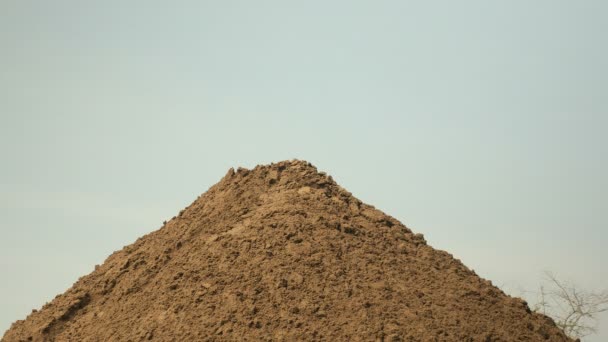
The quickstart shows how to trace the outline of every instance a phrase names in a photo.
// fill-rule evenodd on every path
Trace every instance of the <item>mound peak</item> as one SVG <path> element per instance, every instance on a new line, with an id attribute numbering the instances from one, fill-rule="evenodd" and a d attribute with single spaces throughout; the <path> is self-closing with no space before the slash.
<path id="1" fill-rule="evenodd" d="M 23 320 L 15 322 L 3 337 L 2 341 L 183 341 L 258 340 L 452 341 L 570 341 L 549 318 L 530 311 L 525 302 L 508 296 L 448 254 L 428 246 L 421 234 L 416 234 L 397 220 L 362 202 L 306 161 L 294 160 L 247 169 L 230 169 L 223 179 L 159 229 L 114 253 L 91 273 L 79 279 L 69 290 Z"/>

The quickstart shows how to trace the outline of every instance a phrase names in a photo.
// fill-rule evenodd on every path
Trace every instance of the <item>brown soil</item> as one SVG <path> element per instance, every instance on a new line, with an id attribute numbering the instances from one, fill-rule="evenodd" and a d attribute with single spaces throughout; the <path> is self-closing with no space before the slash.
<path id="1" fill-rule="evenodd" d="M 451 255 L 428 246 L 421 234 L 415 234 L 395 219 L 360 201 L 305 161 L 288 161 L 247 170 L 230 170 L 226 176 L 160 229 L 113 254 L 90 274 L 79 279 L 69 290 L 23 320 L 14 322 L 1 341 L 221 341 L 292 341 L 296 340 L 357 341 L 570 341 L 549 318 L 532 312 L 521 299 L 509 297 L 489 282 L 479 277 Z"/>

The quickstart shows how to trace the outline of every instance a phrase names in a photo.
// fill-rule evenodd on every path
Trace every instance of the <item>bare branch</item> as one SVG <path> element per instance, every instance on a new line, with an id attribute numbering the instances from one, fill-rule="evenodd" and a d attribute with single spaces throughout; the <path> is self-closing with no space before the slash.
<path id="1" fill-rule="evenodd" d="M 569 282 L 560 280 L 552 273 L 546 272 L 545 276 L 548 285 L 541 285 L 538 295 L 538 302 L 534 307 L 534 311 L 544 314 L 553 318 L 556 323 L 565 333 L 574 338 L 580 338 L 596 332 L 597 320 L 600 313 L 608 311 L 608 291 L 599 292 L 589 292 L 581 289 Z"/>

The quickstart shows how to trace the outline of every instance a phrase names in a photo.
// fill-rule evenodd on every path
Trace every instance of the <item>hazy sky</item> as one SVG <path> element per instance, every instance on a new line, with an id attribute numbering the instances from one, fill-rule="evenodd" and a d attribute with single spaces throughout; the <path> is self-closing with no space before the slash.
<path id="1" fill-rule="evenodd" d="M 399 219 L 415 231 L 423 233 L 432 246 L 449 251 L 481 275 L 515 296 L 537 287 L 545 269 L 590 289 L 608 288 L 608 151 L 608 3 L 603 1 L 348 1 L 0 1 L 0 336 L 9 325 L 63 291 L 116 250 L 155 229 L 219 180 L 231 166 L 249 166 L 292 158 L 305 159 L 330 174 L 357 197 Z M 608 316 L 604 316 L 600 335 L 587 341 L 608 341 Z"/>

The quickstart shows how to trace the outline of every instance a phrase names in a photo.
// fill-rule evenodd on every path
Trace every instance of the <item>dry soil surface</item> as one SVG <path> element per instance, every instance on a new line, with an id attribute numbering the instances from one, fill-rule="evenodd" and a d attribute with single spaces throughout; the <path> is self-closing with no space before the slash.
<path id="1" fill-rule="evenodd" d="M 230 170 L 223 179 L 162 227 L 110 256 L 90 274 L 81 278 L 68 290 L 22 320 L 15 322 L 3 336 L 2 341 L 398 341 L 570 341 L 549 318 L 531 311 L 523 300 L 511 297 L 477 275 L 448 253 L 431 248 L 420 234 L 416 234 L 397 220 L 362 202 L 307 162 L 294 160 L 247 169 Z"/>

